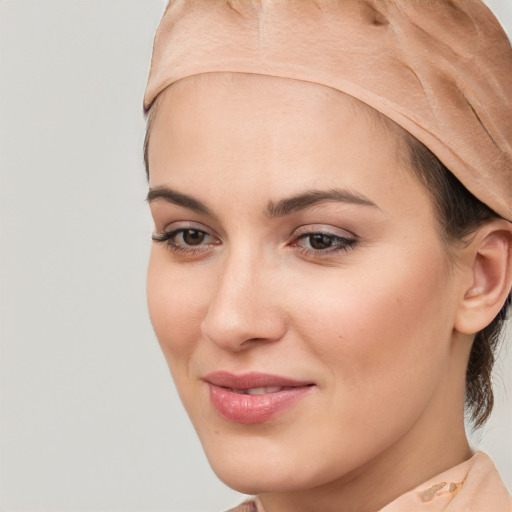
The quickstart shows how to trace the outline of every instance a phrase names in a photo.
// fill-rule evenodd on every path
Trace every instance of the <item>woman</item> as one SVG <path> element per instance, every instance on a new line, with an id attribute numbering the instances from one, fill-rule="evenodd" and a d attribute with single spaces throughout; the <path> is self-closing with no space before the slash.
<path id="1" fill-rule="evenodd" d="M 512 279 L 512 197 L 511 108 L 512 48 L 489 10 L 478 0 L 417 2 L 385 1 L 171 1 L 157 33 L 145 103 L 149 116 L 146 150 L 150 206 L 155 225 L 148 275 L 148 302 L 152 323 L 183 402 L 215 472 L 228 486 L 256 497 L 239 510 L 284 511 L 512 510 L 512 502 L 490 459 L 483 453 L 472 454 L 464 430 L 464 403 L 477 426 L 484 423 L 492 407 L 490 380 L 494 349 L 509 301 Z"/>

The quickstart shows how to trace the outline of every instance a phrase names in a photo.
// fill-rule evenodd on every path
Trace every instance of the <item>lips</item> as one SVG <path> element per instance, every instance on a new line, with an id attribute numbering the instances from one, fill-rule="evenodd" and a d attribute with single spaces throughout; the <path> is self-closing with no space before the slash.
<path id="1" fill-rule="evenodd" d="M 225 419 L 234 423 L 249 424 L 264 423 L 290 407 L 299 400 L 307 395 L 314 385 L 309 382 L 299 381 L 279 376 L 257 373 L 249 373 L 241 375 L 236 375 L 225 372 L 215 372 L 205 376 L 204 381 L 208 384 L 211 403 L 218 413 Z"/>

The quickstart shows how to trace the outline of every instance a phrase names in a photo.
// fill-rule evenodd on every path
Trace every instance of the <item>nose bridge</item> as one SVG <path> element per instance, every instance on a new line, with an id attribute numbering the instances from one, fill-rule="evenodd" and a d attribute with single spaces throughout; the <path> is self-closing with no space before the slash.
<path id="1" fill-rule="evenodd" d="M 220 267 L 212 297 L 207 313 L 202 322 L 202 332 L 210 341 L 223 348 L 236 351 L 241 350 L 245 347 L 244 343 L 248 341 L 270 341 L 279 339 L 284 331 L 284 323 L 275 300 L 276 295 L 272 294 L 271 285 L 272 280 L 270 267 L 261 251 L 248 243 L 232 249 L 226 255 Z"/>

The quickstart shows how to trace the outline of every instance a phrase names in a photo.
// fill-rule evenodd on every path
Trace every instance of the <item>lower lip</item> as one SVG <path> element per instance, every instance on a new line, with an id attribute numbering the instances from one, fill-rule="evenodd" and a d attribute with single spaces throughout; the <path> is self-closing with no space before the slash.
<path id="1" fill-rule="evenodd" d="M 312 386 L 302 386 L 287 388 L 276 392 L 257 395 L 239 394 L 225 388 L 209 384 L 210 399 L 214 407 L 223 418 L 234 423 L 247 424 L 257 424 L 266 422 L 285 410 L 302 398 L 311 390 Z"/>

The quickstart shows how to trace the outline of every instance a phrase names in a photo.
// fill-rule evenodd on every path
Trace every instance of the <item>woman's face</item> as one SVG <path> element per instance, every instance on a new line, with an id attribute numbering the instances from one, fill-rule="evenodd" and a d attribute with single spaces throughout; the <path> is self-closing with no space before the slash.
<path id="1" fill-rule="evenodd" d="M 464 364 L 455 362 L 452 336 L 459 287 L 457 269 L 449 265 L 437 231 L 429 195 L 406 168 L 402 139 L 351 98 L 318 85 L 270 77 L 210 74 L 184 79 L 164 92 L 152 128 L 149 150 L 150 203 L 155 229 L 148 274 L 148 300 L 151 320 L 179 392 L 214 470 L 229 485 L 245 493 L 309 488 L 346 478 L 390 453 L 399 459 L 437 430 L 439 418 L 463 396 Z"/>

